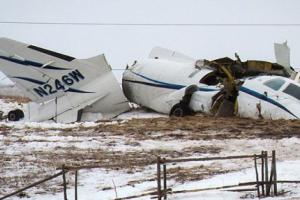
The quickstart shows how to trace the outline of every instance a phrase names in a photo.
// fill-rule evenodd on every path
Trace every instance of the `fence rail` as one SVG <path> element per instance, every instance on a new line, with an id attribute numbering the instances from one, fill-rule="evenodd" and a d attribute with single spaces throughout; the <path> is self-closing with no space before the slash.
<path id="1" fill-rule="evenodd" d="M 176 191 L 170 191 L 167 186 L 167 163 L 178 163 L 196 161 L 205 161 L 220 160 L 243 159 L 251 158 L 254 159 L 255 177 L 256 181 L 251 183 L 251 185 L 256 185 L 256 188 L 258 197 L 266 196 L 270 196 L 271 187 L 273 184 L 274 191 L 274 195 L 277 196 L 277 186 L 278 180 L 277 182 L 276 163 L 276 155 L 275 151 L 272 151 L 272 156 L 269 157 L 267 151 L 262 151 L 260 155 L 255 154 L 251 155 L 226 156 L 222 157 L 213 157 L 199 158 L 177 159 L 169 159 L 158 157 L 157 160 L 157 196 L 158 200 L 161 200 L 162 198 L 167 199 L 167 194 L 195 192 L 213 189 L 221 189 L 233 187 L 238 187 L 242 185 L 234 185 L 224 186 L 212 188 L 205 188 L 192 190 Z M 257 162 L 258 159 L 261 159 L 261 182 L 259 179 L 258 167 Z M 272 162 L 270 176 L 270 178 L 268 174 L 269 169 L 268 166 L 268 158 L 272 158 Z M 162 165 L 163 171 L 161 168 Z M 163 182 L 163 187 L 162 184 L 162 180 Z M 262 190 L 262 195 L 261 193 Z"/>
<path id="2" fill-rule="evenodd" d="M 257 197 L 266 197 L 271 195 L 271 189 L 273 185 L 273 195 L 277 196 L 277 183 L 300 183 L 300 181 L 282 180 L 277 180 L 276 159 L 276 155 L 275 151 L 272 151 L 272 156 L 268 156 L 268 151 L 262 151 L 261 154 L 231 156 L 215 157 L 192 158 L 178 159 L 169 159 L 165 158 L 157 157 L 157 160 L 148 161 L 141 163 L 136 164 L 136 166 L 141 165 L 150 165 L 157 164 L 157 190 L 137 195 L 118 198 L 114 200 L 120 200 L 131 199 L 140 197 L 144 196 L 155 195 L 158 200 L 161 200 L 162 198 L 167 199 L 168 194 L 195 192 L 210 190 L 222 189 L 226 189 L 236 187 L 255 185 L 257 188 L 243 189 L 237 189 L 233 191 L 250 191 L 257 190 Z M 236 159 L 251 159 L 251 157 L 254 161 L 255 175 L 255 181 L 252 182 L 240 183 L 236 185 L 230 185 L 220 186 L 208 188 L 204 188 L 189 190 L 174 191 L 170 188 L 167 187 L 167 164 L 174 163 L 179 163 L 197 161 L 227 160 Z M 97 168 L 109 168 L 118 167 L 123 164 L 119 164 L 117 165 L 95 165 L 75 167 L 62 165 L 63 166 L 57 169 L 62 171 L 32 184 L 9 194 L 4 196 L 0 198 L 2 200 L 12 196 L 43 183 L 58 177 L 62 175 L 63 181 L 64 200 L 67 200 L 67 184 L 65 175 L 70 171 L 75 171 L 75 200 L 79 199 L 78 198 L 77 187 L 78 178 L 77 173 L 79 170 Z M 259 173 L 257 159 L 261 161 L 260 164 L 261 168 L 259 177 Z M 269 166 L 268 164 L 271 157 L 271 168 L 269 173 Z"/>
<path id="3" fill-rule="evenodd" d="M 56 174 L 54 174 L 54 175 L 41 180 L 30 185 L 18 190 L 14 192 L 4 196 L 0 198 L 0 200 L 2 200 L 6 198 L 10 197 L 24 191 L 28 189 L 36 186 L 42 183 L 46 182 L 55 178 L 62 175 L 63 173 L 64 172 L 60 172 Z"/>

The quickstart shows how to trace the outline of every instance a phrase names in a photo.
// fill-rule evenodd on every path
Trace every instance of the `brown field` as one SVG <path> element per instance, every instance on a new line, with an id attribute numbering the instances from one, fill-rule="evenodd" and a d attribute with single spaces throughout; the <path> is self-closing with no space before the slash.
<path id="1" fill-rule="evenodd" d="M 129 174 L 143 171 L 151 162 L 155 161 L 157 156 L 172 158 L 208 155 L 217 155 L 222 151 L 222 147 L 214 145 L 205 146 L 203 145 L 187 147 L 179 151 L 165 148 L 161 145 L 151 149 L 144 149 L 142 143 L 150 141 L 163 141 L 167 143 L 175 145 L 180 141 L 192 141 L 201 142 L 217 140 L 224 140 L 255 139 L 257 138 L 278 140 L 284 138 L 299 137 L 300 122 L 297 120 L 257 120 L 233 117 L 229 118 L 214 117 L 201 114 L 192 117 L 178 118 L 174 117 L 168 118 L 134 119 L 123 121 L 119 120 L 112 123 L 104 122 L 92 128 L 81 126 L 73 128 L 67 128 L 61 129 L 57 128 L 27 127 L 21 129 L 6 125 L 5 123 L 0 126 L 1 145 L 0 150 L 0 187 L 0 194 L 4 194 L 53 174 L 64 164 L 70 166 L 104 165 L 111 164 L 118 165 L 112 168 L 107 166 L 107 170 L 123 170 Z M 223 169 L 219 167 L 213 167 L 210 165 L 201 165 L 198 167 L 191 167 L 187 171 L 185 167 L 175 166 L 169 170 L 169 177 L 179 182 L 186 181 L 200 180 L 216 174 L 223 173 L 234 170 Z M 61 190 L 62 188 L 49 183 L 40 185 L 54 193 Z M 85 143 L 99 142 L 99 147 L 83 148 L 79 144 Z M 137 180 L 128 182 L 128 184 L 134 184 L 155 179 L 154 174 L 153 177 L 142 178 Z M 130 146 L 134 150 L 123 151 L 117 149 L 118 145 Z M 71 141 L 63 142 L 68 137 L 72 137 Z M 22 146 L 23 152 L 18 151 L 19 146 Z M 35 145 L 43 146 L 39 148 L 31 147 Z M 243 165 L 236 170 L 242 170 Z M 62 183 L 59 180 L 57 184 Z"/>

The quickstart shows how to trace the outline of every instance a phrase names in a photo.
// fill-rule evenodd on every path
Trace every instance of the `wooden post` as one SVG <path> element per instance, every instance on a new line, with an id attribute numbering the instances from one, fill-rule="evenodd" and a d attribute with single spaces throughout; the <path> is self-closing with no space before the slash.
<path id="1" fill-rule="evenodd" d="M 272 155 L 273 169 L 274 167 L 273 172 L 274 170 L 273 174 L 274 178 L 273 176 L 274 184 L 274 195 L 277 196 L 277 178 L 276 163 L 276 154 L 275 150 L 272 151 Z"/>
<path id="2" fill-rule="evenodd" d="M 159 157 L 157 157 L 157 190 L 158 200 L 161 200 L 161 168 L 160 163 L 161 165 L 161 158 Z"/>
<path id="3" fill-rule="evenodd" d="M 271 168 L 270 177 L 268 182 L 269 182 L 267 193 L 268 193 L 268 196 L 270 196 L 271 186 L 274 182 L 273 183 L 274 178 L 273 180 L 274 176 L 274 163 L 272 158 L 271 164 Z"/>
<path id="4" fill-rule="evenodd" d="M 78 176 L 78 172 L 76 169 L 75 174 L 75 200 L 78 200 L 78 195 L 77 188 Z"/>
<path id="5" fill-rule="evenodd" d="M 167 199 L 167 173 L 166 164 L 166 160 L 167 159 L 163 158 L 163 173 L 164 187 L 164 199 Z"/>
<path id="6" fill-rule="evenodd" d="M 264 182 L 263 184 L 265 176 L 264 171 L 265 173 L 264 166 L 264 151 L 262 151 L 261 154 L 261 175 L 262 185 L 261 183 L 262 191 L 262 196 L 265 196 L 265 191 Z"/>
<path id="7" fill-rule="evenodd" d="M 260 197 L 260 191 L 259 178 L 257 166 L 257 161 L 256 157 L 257 157 L 255 153 L 254 155 L 254 159 L 255 169 L 256 175 L 256 179 L 257 185 L 256 183 L 258 197 Z"/>
<path id="8" fill-rule="evenodd" d="M 65 169 L 65 165 L 64 164 L 62 165 L 63 179 L 64 193 L 64 200 L 67 200 L 67 188 L 66 184 Z"/>
<path id="9" fill-rule="evenodd" d="M 269 152 L 265 151 L 265 181 L 268 182 L 268 172 L 269 174 L 268 169 L 268 153 Z M 269 184 L 266 184 L 266 196 L 269 196 L 269 191 L 268 193 L 270 186 Z"/>

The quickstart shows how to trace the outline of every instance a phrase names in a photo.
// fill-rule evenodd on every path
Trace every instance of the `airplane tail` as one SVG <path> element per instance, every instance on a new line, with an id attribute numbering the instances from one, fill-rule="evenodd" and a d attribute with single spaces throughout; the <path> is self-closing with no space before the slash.
<path id="1" fill-rule="evenodd" d="M 73 92 L 75 91 L 85 93 L 89 91 L 78 91 L 79 88 L 91 81 L 105 74 L 111 70 L 103 54 L 87 59 L 82 60 L 38 47 L 31 45 L 29 45 L 6 38 L 0 38 L 0 70 L 20 88 L 24 94 L 30 98 L 34 102 L 39 103 L 59 97 L 63 96 L 67 92 Z"/>
<path id="2" fill-rule="evenodd" d="M 119 113 L 129 109 L 129 105 L 126 105 L 126 100 L 119 85 L 112 72 L 110 67 L 103 54 L 87 59 L 77 59 L 73 57 L 45 49 L 31 45 L 26 44 L 6 38 L 0 38 L 0 70 L 20 88 L 25 96 L 29 97 L 34 102 L 38 104 L 41 103 L 46 104 L 39 108 L 38 117 L 33 118 L 35 121 L 46 120 L 62 114 L 68 115 L 90 106 L 89 111 L 94 112 Z M 63 106 L 58 109 L 57 105 L 53 103 L 55 99 Z M 73 121 L 75 117 L 70 117 L 68 121 Z M 121 107 L 112 105 L 118 105 L 122 102 L 124 102 Z M 95 108 L 100 104 L 101 108 Z M 53 111 L 55 105 L 56 112 Z M 106 103 L 98 103 L 104 101 Z M 65 119 L 67 117 L 59 117 Z M 71 113 L 69 110 L 73 110 Z"/>

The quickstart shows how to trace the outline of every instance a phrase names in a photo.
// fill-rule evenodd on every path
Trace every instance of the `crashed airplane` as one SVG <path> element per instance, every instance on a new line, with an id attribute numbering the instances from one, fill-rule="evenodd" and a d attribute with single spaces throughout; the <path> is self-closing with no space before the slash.
<path id="1" fill-rule="evenodd" d="M 27 104 L 25 116 L 25 121 L 29 121 L 38 122 L 51 119 L 55 120 L 56 122 L 67 123 L 78 121 L 87 121 L 113 117 L 130 109 L 128 102 L 124 95 L 103 54 L 87 59 L 77 59 L 72 57 L 31 45 L 26 44 L 6 38 L 0 38 L 0 70 L 20 88 L 23 94 L 32 101 Z M 9 112 L 8 118 L 15 121 L 24 116 L 19 110 Z"/>
<path id="2" fill-rule="evenodd" d="M 137 61 L 123 73 L 122 85 L 124 93 L 128 100 L 139 105 L 152 109 L 158 112 L 181 117 L 187 115 L 192 115 L 196 112 L 203 112 L 209 114 L 221 116 L 237 116 L 255 118 L 282 119 L 298 119 L 300 116 L 300 84 L 298 83 L 299 77 L 294 80 L 290 78 L 294 73 L 289 63 L 289 49 L 286 43 L 282 44 L 275 44 L 275 51 L 277 63 L 272 63 L 264 61 L 249 60 L 245 62 L 241 61 L 238 55 L 236 55 L 236 61 L 226 57 L 211 61 L 205 60 L 197 60 L 176 52 L 159 47 L 155 47 L 150 54 L 149 59 Z"/>

